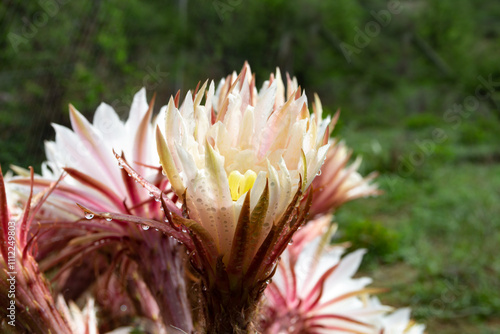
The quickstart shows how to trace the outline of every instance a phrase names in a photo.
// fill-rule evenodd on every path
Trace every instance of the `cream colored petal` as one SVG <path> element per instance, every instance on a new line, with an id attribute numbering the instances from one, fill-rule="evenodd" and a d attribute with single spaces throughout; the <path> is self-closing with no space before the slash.
<path id="1" fill-rule="evenodd" d="M 255 124 L 255 129 L 264 129 L 266 123 L 273 110 L 275 97 L 276 95 L 277 84 L 274 81 L 269 88 L 267 88 L 259 98 L 254 110 Z M 253 144 L 256 147 L 261 140 L 258 135 L 254 137 Z"/>
<path id="2" fill-rule="evenodd" d="M 276 68 L 276 74 L 275 81 L 277 85 L 276 91 L 275 108 L 278 108 L 284 104 L 286 99 L 285 94 L 285 89 L 280 70 L 279 68 Z"/>
<path id="3" fill-rule="evenodd" d="M 215 86 L 213 81 L 211 81 L 209 87 L 206 97 L 205 108 L 206 116 L 209 121 L 210 125 L 211 123 L 212 111 L 213 105 L 213 101 L 217 100 L 215 99 L 217 98 L 213 95 L 215 94 L 214 92 Z"/>
<path id="4" fill-rule="evenodd" d="M 307 120 L 301 120 L 294 123 L 290 133 L 290 139 L 284 153 L 284 159 L 288 167 L 289 166 L 298 166 L 300 162 L 301 156 L 302 146 L 306 132 L 307 124 Z"/>
<path id="5" fill-rule="evenodd" d="M 105 103 L 101 103 L 97 109 L 94 115 L 93 122 L 93 126 L 101 133 L 104 140 L 112 147 L 118 152 L 124 149 L 125 145 L 124 140 L 127 141 L 129 137 L 126 133 L 124 123 L 120 119 L 113 108 Z"/>
<path id="6" fill-rule="evenodd" d="M 165 131 L 164 133 L 166 141 L 165 142 L 169 149 L 172 162 L 177 166 L 181 165 L 180 164 L 179 158 L 175 149 L 175 141 L 182 141 L 181 124 L 181 116 L 179 112 L 175 106 L 173 98 L 170 98 L 169 102 L 167 106 L 165 120 Z"/>
<path id="7" fill-rule="evenodd" d="M 128 136 L 135 137 L 136 130 L 148 108 L 149 107 L 147 101 L 145 88 L 143 88 L 135 94 L 132 103 L 130 110 L 129 117 L 126 122 L 125 125 Z"/>
<path id="8" fill-rule="evenodd" d="M 292 199 L 295 194 L 292 190 L 296 183 L 292 185 L 290 174 L 283 159 L 280 160 L 279 166 L 280 194 L 278 204 L 278 211 L 283 212 L 286 208 Z"/>
<path id="9" fill-rule="evenodd" d="M 183 120 L 189 125 L 193 126 L 194 128 L 194 106 L 193 97 L 191 91 L 188 91 L 185 98 L 180 107 L 179 110 Z M 192 131 L 188 131 L 191 132 L 192 134 Z"/>
<path id="10" fill-rule="evenodd" d="M 164 138 L 158 127 L 157 128 L 156 136 L 157 142 L 157 147 L 158 153 L 162 167 L 166 174 L 168 178 L 173 189 L 179 196 L 183 194 L 186 188 L 180 175 L 176 165 L 173 159 L 170 149 L 166 143 Z"/>
<path id="11" fill-rule="evenodd" d="M 326 156 L 329 146 L 329 144 L 322 146 L 316 154 L 314 150 L 310 152 L 306 158 L 308 162 L 308 166 L 307 171 L 308 171 L 306 187 L 310 187 L 309 186 L 318 174 L 325 160 Z"/>
<path id="12" fill-rule="evenodd" d="M 253 210 L 257 204 L 264 190 L 266 184 L 267 178 L 267 173 L 261 170 L 258 174 L 251 191 L 251 195 L 250 210 L 253 211 Z"/>
<path id="13" fill-rule="evenodd" d="M 215 198 L 212 204 L 215 211 L 211 210 L 215 216 L 217 224 L 218 237 L 221 253 L 228 256 L 232 246 L 232 238 L 233 238 L 236 225 L 236 219 L 231 208 L 233 204 L 231 197 L 227 175 L 224 168 L 224 157 L 223 157 L 212 149 L 211 145 L 207 143 L 206 146 L 206 163 L 208 175 L 207 183 L 209 187 L 208 191 L 211 191 Z"/>
<path id="14" fill-rule="evenodd" d="M 269 201 L 268 210 L 265 222 L 264 227 L 268 229 L 280 218 L 278 214 L 282 213 L 278 211 L 279 206 L 280 188 L 279 176 L 277 171 L 273 166 L 269 165 L 268 168 L 269 195 Z"/>
<path id="15" fill-rule="evenodd" d="M 252 148 L 252 139 L 254 135 L 254 109 L 252 106 L 248 106 L 243 115 L 242 126 L 240 131 L 238 135 L 238 145 L 241 150 Z"/>
<path id="16" fill-rule="evenodd" d="M 238 135 L 240 131 L 240 127 L 242 124 L 242 114 L 240 110 L 241 104 L 241 98 L 239 94 L 237 95 L 230 94 L 228 98 L 229 98 L 229 102 L 228 109 L 226 113 L 224 118 L 223 123 L 228 132 L 229 138 L 229 142 L 232 147 L 236 146 L 238 138 Z"/>

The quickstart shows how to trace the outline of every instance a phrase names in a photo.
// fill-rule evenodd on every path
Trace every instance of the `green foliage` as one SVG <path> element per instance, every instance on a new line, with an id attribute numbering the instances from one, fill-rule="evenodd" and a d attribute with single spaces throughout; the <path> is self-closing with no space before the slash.
<path id="1" fill-rule="evenodd" d="M 475 146 L 483 144 L 492 143 L 499 144 L 499 139 L 498 134 L 500 130 L 500 124 L 496 120 L 491 117 L 486 117 L 477 117 L 474 119 L 470 119 L 460 125 L 459 130 L 459 142 L 466 145 L 471 146 Z"/>
<path id="2" fill-rule="evenodd" d="M 349 242 L 352 246 L 349 250 L 366 249 L 367 253 L 364 257 L 363 265 L 366 266 L 383 263 L 387 263 L 393 261 L 395 252 L 398 250 L 399 244 L 399 235 L 394 231 L 385 227 L 379 223 L 366 220 L 360 220 L 345 223 L 340 225 L 340 229 L 338 233 L 338 237 L 334 242 Z"/>
<path id="3" fill-rule="evenodd" d="M 435 115 L 430 113 L 424 113 L 422 114 L 418 114 L 408 117 L 405 122 L 406 128 L 413 130 L 419 130 L 431 127 L 437 127 L 442 124 L 442 120 Z"/>
<path id="4" fill-rule="evenodd" d="M 417 31 L 433 48 L 438 55 L 443 59 L 444 63 L 450 70 L 449 75 L 454 77 L 464 82 L 468 80 L 473 80 L 477 73 L 477 65 L 474 61 L 473 45 L 476 41 L 477 37 L 470 32 L 476 31 L 476 25 L 479 21 L 475 20 L 477 13 L 477 7 L 467 0 L 458 0 L 456 1 L 430 1 L 426 3 L 417 25 Z"/>
<path id="5" fill-rule="evenodd" d="M 342 107 L 342 118 L 348 123 L 352 120 L 363 126 L 372 127 L 394 125 L 396 120 L 422 112 L 441 118 L 441 112 L 462 97 L 474 93 L 478 75 L 497 75 L 496 58 L 500 26 L 494 17 L 500 10 L 498 5 L 473 6 L 465 0 L 402 2 L 402 12 L 391 15 L 389 24 L 380 26 L 380 31 L 368 40 L 364 46 L 359 46 L 359 31 L 365 31 L 368 23 L 376 24 L 374 14 L 389 10 L 385 1 L 351 0 L 327 1 L 217 1 L 141 2 L 134 0 L 125 2 L 97 1 L 69 2 L 50 8 L 35 2 L 0 3 L 0 14 L 7 18 L 0 26 L 1 63 L 0 92 L 10 100 L 22 103 L 11 104 L 0 98 L 1 110 L 19 115 L 37 111 L 37 117 L 25 116 L 26 122 L 15 131 L 38 137 L 27 149 L 29 153 L 16 156 L 15 163 L 37 165 L 43 158 L 41 140 L 53 136 L 50 122 L 67 123 L 67 105 L 71 102 L 88 116 L 102 100 L 120 106 L 122 116 L 136 88 L 144 85 L 150 68 L 158 68 L 169 75 L 147 89 L 158 93 L 158 104 L 164 103 L 175 90 L 193 88 L 199 80 L 220 77 L 241 66 L 247 59 L 257 73 L 259 83 L 277 66 L 297 77 L 309 95 L 316 91 L 322 98 L 325 106 Z M 349 62 L 340 46 L 343 42 L 360 49 Z M 0 163 L 10 163 L 11 155 L 0 151 Z M 425 125 L 414 119 L 407 122 L 410 129 Z M 48 19 L 40 25 L 33 22 L 42 14 Z M 2 130 L 16 124 L 2 123 Z M 11 38 L 19 36 L 17 45 Z M 2 142 L 8 139 L 5 135 L 0 135 Z M 489 24 L 479 26 L 482 19 Z M 35 33 L 26 38 L 26 31 Z"/>
<path id="6" fill-rule="evenodd" d="M 380 296 L 381 300 L 393 305 L 406 306 L 401 300 L 410 301 L 414 316 L 427 324 L 429 331 L 443 333 L 496 333 L 499 325 L 491 322 L 500 312 L 500 298 L 496 292 L 500 287 L 496 278 L 500 275 L 500 263 L 495 250 L 500 239 L 499 207 L 495 204 L 500 200 L 500 166 L 488 162 L 487 158 L 497 152 L 497 139 L 489 136 L 481 146 L 461 144 L 461 126 L 456 129 L 446 129 L 450 139 L 444 144 L 436 146 L 433 155 L 420 166 L 423 176 L 401 175 L 396 171 L 383 173 L 377 180 L 385 194 L 376 198 L 348 203 L 339 210 L 336 218 L 341 224 L 340 233 L 353 222 L 363 222 L 363 226 L 374 220 L 399 236 L 399 246 L 389 258 L 391 262 L 383 266 L 364 266 L 365 273 L 392 290 L 388 293 Z M 402 146 L 411 146 L 415 138 L 422 140 L 428 138 L 428 127 L 415 131 L 406 136 L 401 136 L 402 130 L 393 129 L 346 132 L 348 144 L 357 144 L 371 141 L 376 133 L 382 133 L 377 138 L 384 149 L 396 141 L 407 140 Z M 477 161 L 458 159 L 462 154 L 476 154 Z M 365 233 L 370 229 L 358 228 L 360 232 Z M 369 163 L 368 150 L 364 160 Z M 489 128 L 485 123 L 479 127 Z"/>
<path id="7" fill-rule="evenodd" d="M 461 143 L 469 145 L 473 145 L 481 143 L 484 143 L 487 139 L 487 134 L 480 128 L 473 124 L 467 123 L 466 123 L 461 126 L 460 141 Z"/>

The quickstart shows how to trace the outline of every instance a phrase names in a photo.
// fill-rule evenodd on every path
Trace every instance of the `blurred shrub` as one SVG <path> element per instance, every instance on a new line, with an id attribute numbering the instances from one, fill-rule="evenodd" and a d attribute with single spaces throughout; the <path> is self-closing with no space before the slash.
<path id="1" fill-rule="evenodd" d="M 395 260 L 397 251 L 399 247 L 400 236 L 394 231 L 385 227 L 379 223 L 366 220 L 359 220 L 340 225 L 339 232 L 337 232 L 335 242 L 349 242 L 352 246 L 349 250 L 363 249 L 367 249 L 367 253 L 364 258 L 363 265 L 369 265 L 381 262 L 387 263 Z"/>
<path id="2" fill-rule="evenodd" d="M 478 75 L 498 77 L 497 55 L 500 50 L 500 23 L 497 19 L 500 9 L 500 3 L 486 3 L 476 7 L 469 0 L 405 1 L 401 13 L 392 16 L 390 21 L 361 48 L 359 32 L 365 30 L 367 23 L 376 21 L 372 13 L 387 10 L 387 2 L 378 0 L 347 0 L 325 1 L 316 0 L 226 1 L 141 1 L 94 0 L 83 2 L 66 2 L 37 29 L 33 37 L 23 39 L 17 48 L 12 46 L 12 34 L 22 35 L 27 22 L 44 13 L 40 2 L 0 2 L 0 17 L 6 18 L 0 25 L 0 110 L 17 115 L 26 120 L 22 125 L 7 122 L 0 124 L 0 143 L 32 136 L 32 142 L 24 142 L 27 154 L 0 152 L 0 163 L 11 162 L 13 153 L 17 164 L 34 164 L 43 159 L 43 141 L 54 136 L 49 122 L 68 124 L 67 105 L 71 102 L 88 117 L 102 100 L 126 109 L 136 89 L 142 85 L 151 68 L 166 74 L 158 84 L 147 87 L 150 93 L 158 92 L 157 107 L 165 104 L 172 93 L 196 87 L 198 80 L 217 79 L 242 66 L 247 59 L 256 73 L 259 85 L 276 66 L 296 77 L 309 96 L 318 91 L 324 106 L 343 109 L 342 119 L 365 128 L 404 126 L 413 131 L 434 125 L 431 116 L 414 116 L 405 122 L 406 117 L 423 112 L 440 116 L 444 110 L 461 98 L 474 93 Z M 344 42 L 359 49 L 347 60 L 340 46 Z M 18 137 L 8 136 L 11 132 L 19 133 Z"/>
<path id="3" fill-rule="evenodd" d="M 410 116 L 406 119 L 405 124 L 406 128 L 412 130 L 419 130 L 424 129 L 430 127 L 438 127 L 442 123 L 442 119 L 433 114 L 429 113 L 423 113 Z"/>
<path id="4" fill-rule="evenodd" d="M 481 128 L 476 125 L 478 124 L 472 124 L 469 122 L 465 122 L 460 127 L 460 133 L 459 142 L 466 145 L 470 145 L 479 144 L 483 143 L 487 141 L 487 135 L 485 131 Z"/>

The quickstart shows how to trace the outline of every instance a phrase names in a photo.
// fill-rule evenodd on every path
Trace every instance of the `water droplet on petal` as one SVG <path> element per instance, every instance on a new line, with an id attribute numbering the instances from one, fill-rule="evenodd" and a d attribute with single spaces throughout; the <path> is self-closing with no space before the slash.
<path id="1" fill-rule="evenodd" d="M 125 305 L 121 305 L 120 308 L 121 311 L 123 312 L 127 311 L 127 306 Z"/>
<path id="2" fill-rule="evenodd" d="M 293 240 L 291 239 L 288 244 L 291 245 L 293 244 Z"/>
<path id="3" fill-rule="evenodd" d="M 85 218 L 90 220 L 90 219 L 94 218 L 94 214 L 89 212 L 86 212 L 85 214 Z"/>
<path id="4" fill-rule="evenodd" d="M 152 197 L 155 195 L 151 192 L 150 192 L 147 194 L 151 197 Z"/>
<path id="5" fill-rule="evenodd" d="M 142 228 L 144 230 L 149 230 L 150 227 L 147 225 L 143 225 Z"/>
<path id="6" fill-rule="evenodd" d="M 112 218 L 108 217 L 107 219 L 106 217 L 106 221 L 112 221 Z"/>

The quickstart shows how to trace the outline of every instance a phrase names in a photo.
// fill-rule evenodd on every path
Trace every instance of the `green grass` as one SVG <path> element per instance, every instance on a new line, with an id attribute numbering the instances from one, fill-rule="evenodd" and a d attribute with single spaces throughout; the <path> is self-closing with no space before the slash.
<path id="1" fill-rule="evenodd" d="M 341 237 L 346 236 L 352 239 L 354 247 L 368 247 L 373 254 L 365 259 L 361 274 L 373 277 L 375 286 L 388 287 L 391 291 L 380 296 L 383 302 L 396 306 L 411 306 L 416 320 L 427 324 L 429 333 L 500 333 L 500 293 L 500 258 L 497 253 L 500 241 L 500 165 L 497 160 L 500 150 L 500 144 L 492 133 L 498 129 L 485 129 L 479 122 L 453 128 L 435 121 L 431 116 L 420 122 L 414 119 L 402 126 L 361 129 L 342 129 L 341 134 L 349 145 L 364 156 L 364 171 L 376 169 L 382 173 L 377 182 L 386 193 L 379 197 L 351 202 L 340 208 L 336 215 Z M 414 168 L 401 169 L 401 157 L 408 158 L 420 150 L 416 142 L 431 139 L 432 130 L 438 127 L 445 129 L 447 140 L 434 146 L 428 155 L 424 153 Z M 374 228 L 366 228 L 366 222 L 373 222 Z"/>

